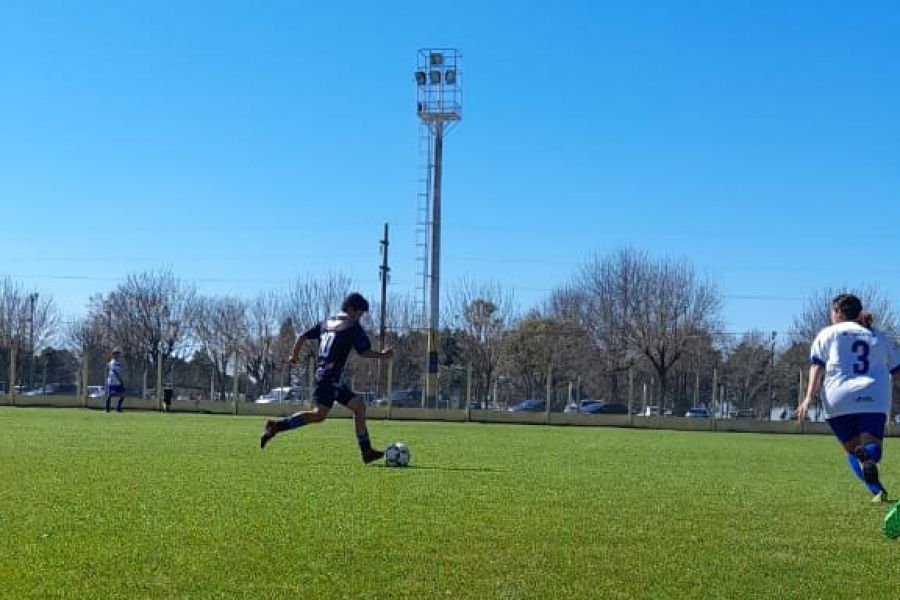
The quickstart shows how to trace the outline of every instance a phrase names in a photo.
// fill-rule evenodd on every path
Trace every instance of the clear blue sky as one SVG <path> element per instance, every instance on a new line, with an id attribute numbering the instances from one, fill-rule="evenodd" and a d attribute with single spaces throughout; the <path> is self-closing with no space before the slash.
<path id="1" fill-rule="evenodd" d="M 54 297 L 68 317 L 82 314 L 89 294 L 108 291 L 128 273 L 166 266 L 207 293 L 252 295 L 258 290 L 284 287 L 293 277 L 339 270 L 357 278 L 361 291 L 377 296 L 378 241 L 384 221 L 392 225 L 393 292 L 414 291 L 418 154 L 413 73 L 418 47 L 459 47 L 463 53 L 464 119 L 445 142 L 443 280 L 449 285 L 465 274 L 513 288 L 525 308 L 567 281 L 588 256 L 626 246 L 688 259 L 722 285 L 728 330 L 786 330 L 805 298 L 819 288 L 872 281 L 900 299 L 900 6 L 895 2 L 796 1 L 478 2 L 429 3 L 454 10 L 442 13 L 423 2 L 173 2 L 5 0 L 0 8 L 0 273 Z"/>

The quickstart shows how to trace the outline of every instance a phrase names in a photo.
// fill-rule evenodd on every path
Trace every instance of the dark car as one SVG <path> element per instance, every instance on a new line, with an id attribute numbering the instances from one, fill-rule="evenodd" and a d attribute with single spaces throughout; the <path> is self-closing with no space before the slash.
<path id="1" fill-rule="evenodd" d="M 689 408 L 684 417 L 691 418 L 710 418 L 710 414 L 707 408 L 699 407 Z"/>
<path id="2" fill-rule="evenodd" d="M 605 403 L 601 400 L 593 399 L 584 399 L 579 402 L 575 402 L 567 404 L 564 409 L 563 413 L 580 413 L 585 412 L 585 409 L 590 405 L 597 404 L 601 404 Z"/>
<path id="3" fill-rule="evenodd" d="M 583 414 L 628 414 L 628 409 L 627 405 L 619 403 L 610 403 L 598 402 L 582 406 L 580 412 Z"/>
<path id="4" fill-rule="evenodd" d="M 544 412 L 546 409 L 546 404 L 544 400 L 531 399 L 518 402 L 510 406 L 508 410 L 511 412 Z"/>

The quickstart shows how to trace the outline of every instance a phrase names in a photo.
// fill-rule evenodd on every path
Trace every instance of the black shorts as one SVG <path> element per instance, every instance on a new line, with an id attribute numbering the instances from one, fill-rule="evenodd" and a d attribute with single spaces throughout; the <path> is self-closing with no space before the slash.
<path id="1" fill-rule="evenodd" d="M 355 395 L 353 391 L 346 385 L 332 381 L 333 380 L 324 379 L 317 382 L 314 391 L 314 397 L 316 404 L 322 405 L 331 408 L 335 401 L 342 405 L 346 406 Z"/>

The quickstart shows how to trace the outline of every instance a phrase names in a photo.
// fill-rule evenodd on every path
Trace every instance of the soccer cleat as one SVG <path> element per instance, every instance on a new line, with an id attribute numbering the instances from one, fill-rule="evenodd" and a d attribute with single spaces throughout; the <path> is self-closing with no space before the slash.
<path id="1" fill-rule="evenodd" d="M 260 438 L 260 448 L 264 449 L 268 442 L 277 434 L 278 430 L 278 425 L 277 421 L 271 420 L 267 420 L 265 427 L 264 432 Z"/>
<path id="2" fill-rule="evenodd" d="M 900 503 L 897 503 L 889 510 L 884 519 L 883 524 L 883 531 L 886 536 L 892 539 L 900 538 Z"/>
<path id="3" fill-rule="evenodd" d="M 376 450 L 369 448 L 369 449 L 362 451 L 362 460 L 367 464 L 380 459 L 384 456 L 384 452 Z"/>
<path id="4" fill-rule="evenodd" d="M 888 503 L 891 501 L 888 492 L 883 489 L 880 492 L 874 495 L 871 500 L 872 503 L 880 504 L 881 503 Z"/>
<path id="5" fill-rule="evenodd" d="M 863 446 L 858 446 L 855 450 L 855 455 L 861 464 L 864 480 L 866 484 L 873 484 L 877 485 L 883 490 L 885 489 L 881 485 L 877 465 L 873 460 L 870 460 L 870 456 Z"/>

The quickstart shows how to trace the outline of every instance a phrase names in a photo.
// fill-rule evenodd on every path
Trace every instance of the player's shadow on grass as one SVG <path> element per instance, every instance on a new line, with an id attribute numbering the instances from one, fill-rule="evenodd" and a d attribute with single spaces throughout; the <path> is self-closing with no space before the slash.
<path id="1" fill-rule="evenodd" d="M 505 472 L 505 469 L 486 467 L 464 467 L 442 466 L 414 465 L 409 465 L 405 467 L 395 468 L 399 471 L 406 470 L 429 470 L 453 472 L 471 472 L 494 473 L 498 473 Z M 385 464 L 381 464 L 380 467 L 394 469 L 393 467 L 389 467 Z"/>

